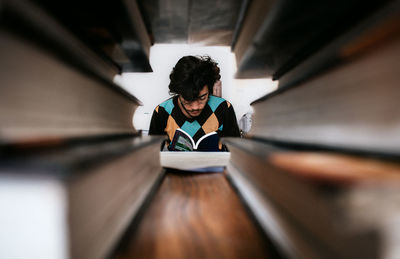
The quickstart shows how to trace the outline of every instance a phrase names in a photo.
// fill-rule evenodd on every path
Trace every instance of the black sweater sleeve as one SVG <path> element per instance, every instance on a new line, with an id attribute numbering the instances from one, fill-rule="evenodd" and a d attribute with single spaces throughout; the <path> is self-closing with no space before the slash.
<path id="1" fill-rule="evenodd" d="M 226 111 L 224 118 L 222 134 L 223 137 L 240 137 L 240 133 L 236 117 L 232 104 L 231 106 L 230 104 Z"/>
<path id="2" fill-rule="evenodd" d="M 149 135 L 164 135 L 165 133 L 166 120 L 163 117 L 161 113 L 160 115 L 160 111 L 158 113 L 155 109 L 154 111 L 151 120 L 149 130 Z M 157 110 L 161 110 L 160 109 L 161 107 L 157 107 L 160 108 Z"/>

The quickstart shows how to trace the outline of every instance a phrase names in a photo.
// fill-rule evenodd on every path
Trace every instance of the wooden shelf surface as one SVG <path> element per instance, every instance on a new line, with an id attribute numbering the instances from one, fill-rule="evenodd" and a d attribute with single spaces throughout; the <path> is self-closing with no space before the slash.
<path id="1" fill-rule="evenodd" d="M 275 250 L 248 214 L 243 204 L 229 183 L 224 173 L 207 173 L 195 174 L 167 172 L 166 176 L 157 192 L 134 229 L 125 239 L 124 246 L 119 247 L 112 257 L 114 259 L 137 258 L 278 258 Z"/>

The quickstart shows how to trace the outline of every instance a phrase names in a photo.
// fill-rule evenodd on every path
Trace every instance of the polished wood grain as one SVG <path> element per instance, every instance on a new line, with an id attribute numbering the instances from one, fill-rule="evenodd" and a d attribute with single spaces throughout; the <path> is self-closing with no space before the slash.
<path id="1" fill-rule="evenodd" d="M 126 244 L 114 254 L 113 259 L 140 258 L 278 258 L 269 242 L 252 221 L 240 200 L 223 173 L 203 173 L 199 174 L 177 173 L 167 173 L 166 177 L 147 210 L 144 213 Z"/>

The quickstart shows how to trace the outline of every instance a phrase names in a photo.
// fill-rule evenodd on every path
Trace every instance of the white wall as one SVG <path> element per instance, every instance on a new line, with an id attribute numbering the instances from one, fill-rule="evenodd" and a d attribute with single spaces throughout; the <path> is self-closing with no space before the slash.
<path id="1" fill-rule="evenodd" d="M 222 97 L 230 101 L 234 106 L 238 120 L 247 112 L 251 111 L 249 103 L 271 91 L 276 89 L 276 83 L 268 79 L 244 80 L 235 80 L 234 75 L 236 68 L 234 53 L 232 54 L 229 47 L 201 47 L 193 45 L 161 44 L 156 44 L 150 48 L 150 63 L 154 72 L 150 73 L 125 73 L 115 77 L 115 82 L 142 101 L 143 105 L 136 110 L 133 120 L 136 129 L 147 130 L 150 122 L 151 116 L 155 107 L 160 103 L 170 97 L 168 93 L 169 75 L 177 61 L 183 56 L 188 55 L 208 55 L 217 62 L 221 70 L 222 92 Z"/>

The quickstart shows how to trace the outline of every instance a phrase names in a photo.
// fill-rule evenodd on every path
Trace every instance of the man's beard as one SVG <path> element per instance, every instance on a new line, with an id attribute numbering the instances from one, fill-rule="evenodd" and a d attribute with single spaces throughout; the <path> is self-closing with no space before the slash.
<path id="1" fill-rule="evenodd" d="M 178 100 L 185 111 L 190 117 L 191 118 L 197 118 L 201 113 L 203 109 L 197 110 L 192 110 L 190 111 L 186 109 L 182 102 L 178 99 Z M 199 111 L 199 114 L 195 116 L 193 116 L 189 113 L 191 112 L 194 112 L 195 111 Z"/>
<path id="2" fill-rule="evenodd" d="M 199 116 L 201 114 L 202 110 L 194 110 L 190 111 L 186 110 L 186 112 L 192 117 L 190 118 L 195 118 Z M 194 112 L 198 113 L 197 112 L 199 113 L 196 115 L 194 115 L 190 114 Z"/>

